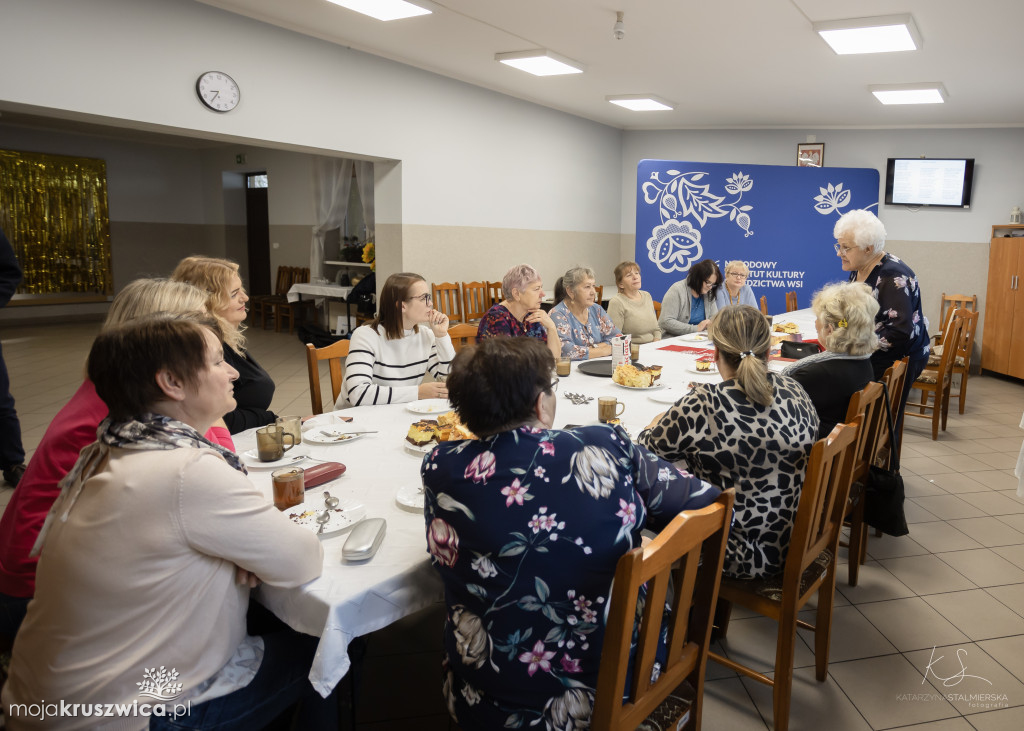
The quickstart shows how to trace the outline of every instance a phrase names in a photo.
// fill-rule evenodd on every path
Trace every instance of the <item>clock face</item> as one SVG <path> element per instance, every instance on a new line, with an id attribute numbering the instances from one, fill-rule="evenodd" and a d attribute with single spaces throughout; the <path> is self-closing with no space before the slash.
<path id="1" fill-rule="evenodd" d="M 216 71 L 210 71 L 201 75 L 196 82 L 196 90 L 200 99 L 209 109 L 219 112 L 229 112 L 238 105 L 240 98 L 240 92 L 238 84 L 227 74 Z"/>

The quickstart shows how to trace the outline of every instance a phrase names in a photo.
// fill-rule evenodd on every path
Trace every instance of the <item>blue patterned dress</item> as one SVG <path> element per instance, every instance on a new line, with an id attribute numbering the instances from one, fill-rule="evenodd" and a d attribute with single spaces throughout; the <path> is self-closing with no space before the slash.
<path id="1" fill-rule="evenodd" d="M 601 305 L 596 303 L 588 308 L 587 323 L 582 323 L 570 312 L 564 300 L 551 309 L 549 313 L 557 329 L 562 345 L 562 356 L 575 360 L 585 360 L 589 358 L 589 348 L 622 335 L 621 331 L 617 328 Z"/>
<path id="2" fill-rule="evenodd" d="M 448 613 L 444 634 L 446 656 L 443 688 L 450 713 L 466 731 L 508 728 L 589 729 L 612 580 L 619 557 L 640 544 L 642 527 L 664 527 L 680 510 L 701 508 L 714 502 L 720 491 L 633 444 L 620 428 L 592 425 L 569 431 L 517 428 L 482 440 L 443 443 L 422 462 L 428 549 L 444 583 Z"/>

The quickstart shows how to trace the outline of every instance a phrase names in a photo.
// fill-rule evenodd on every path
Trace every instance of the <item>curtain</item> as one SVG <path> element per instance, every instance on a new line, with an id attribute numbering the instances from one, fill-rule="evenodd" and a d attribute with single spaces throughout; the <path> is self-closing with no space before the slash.
<path id="1" fill-rule="evenodd" d="M 310 276 L 312 281 L 323 276 L 323 264 L 325 257 L 325 240 L 327 232 L 343 226 L 347 212 L 353 167 L 353 161 L 348 159 L 317 157 L 314 161 L 313 176 L 314 205 L 316 212 L 316 223 L 313 227 L 310 260 Z"/>
<path id="2" fill-rule="evenodd" d="M 367 241 L 373 241 L 376 245 L 375 230 L 374 187 L 374 163 L 367 161 L 355 162 L 358 190 L 362 206 L 364 224 L 366 228 Z"/>

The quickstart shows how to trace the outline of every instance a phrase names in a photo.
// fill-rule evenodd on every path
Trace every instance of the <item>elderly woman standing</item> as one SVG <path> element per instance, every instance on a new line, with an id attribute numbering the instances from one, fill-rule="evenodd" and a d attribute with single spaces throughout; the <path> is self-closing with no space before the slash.
<path id="1" fill-rule="evenodd" d="M 746 305 L 757 308 L 758 304 L 752 289 L 746 282 L 749 275 L 749 269 L 744 262 L 736 260 L 725 263 L 725 275 L 722 284 L 717 290 L 716 305 L 719 310 L 730 305 Z"/>
<path id="2" fill-rule="evenodd" d="M 818 416 L 808 394 L 792 378 L 767 372 L 770 331 L 768 321 L 758 310 L 747 306 L 730 306 L 720 311 L 708 330 L 716 349 L 716 362 L 723 382 L 699 384 L 665 413 L 656 417 L 639 436 L 638 442 L 666 460 L 685 462 L 695 475 L 724 488 L 736 488 L 735 511 L 725 559 L 725 573 L 736 578 L 756 578 L 774 575 L 782 570 L 810 451 L 818 436 Z"/>
<path id="3" fill-rule="evenodd" d="M 820 419 L 818 438 L 826 437 L 838 423 L 844 422 L 850 398 L 875 378 L 870 360 L 879 342 L 874 329 L 878 305 L 867 286 L 857 282 L 827 285 L 814 296 L 811 307 L 816 317 L 815 325 L 820 343 L 826 348 L 824 352 L 801 359 L 789 366 L 783 373 L 801 384 L 813 402 Z"/>
<path id="4" fill-rule="evenodd" d="M 575 267 L 568 270 L 562 279 L 565 291 L 565 298 L 551 309 L 550 316 L 556 326 L 561 343 L 561 356 L 576 360 L 583 360 L 611 355 L 611 339 L 622 334 L 600 304 L 596 302 L 595 275 L 592 269 L 584 267 Z"/>
<path id="5" fill-rule="evenodd" d="M 664 297 L 659 324 L 663 332 L 673 336 L 705 331 L 718 310 L 716 302 L 716 293 L 721 281 L 721 275 L 716 263 L 710 259 L 705 259 L 694 265 L 690 270 L 686 279 L 671 286 Z"/>
<path id="6" fill-rule="evenodd" d="M 624 333 L 632 336 L 632 342 L 646 343 L 661 339 L 661 332 L 654 309 L 651 295 L 645 291 L 641 291 L 641 276 L 639 264 L 632 261 L 619 263 L 614 272 L 618 293 L 609 300 L 608 314 L 615 326 Z"/>
<path id="7" fill-rule="evenodd" d="M 884 251 L 886 232 L 884 226 L 874 214 L 865 210 L 853 210 L 841 216 L 834 228 L 836 254 L 841 259 L 843 271 L 850 272 L 849 282 L 863 282 L 870 288 L 879 304 L 879 310 L 875 318 L 875 331 L 878 337 L 878 348 L 871 358 L 875 379 L 880 380 L 891 363 L 909 356 L 908 370 L 896 421 L 896 434 L 901 432 L 900 426 L 907 398 L 914 382 L 926 366 L 930 349 L 929 338 L 921 306 L 921 294 L 916 275 L 903 261 Z"/>
<path id="8" fill-rule="evenodd" d="M 554 361 L 549 351 L 533 338 L 494 338 L 462 350 L 453 363 L 449 380 L 450 398 L 461 419 L 480 440 L 442 443 L 422 463 L 428 548 L 444 584 L 448 614 L 444 634 L 446 661 L 444 687 L 449 711 L 465 731 L 487 731 L 515 726 L 557 729 L 588 729 L 600 663 L 605 615 L 618 559 L 641 542 L 641 528 L 661 529 L 680 511 L 702 508 L 715 501 L 721 491 L 637 447 L 619 427 L 596 425 L 564 431 L 552 429 L 556 408 Z"/>
<path id="9" fill-rule="evenodd" d="M 290 521 L 250 482 L 237 455 L 201 436 L 213 422 L 234 407 L 233 384 L 239 373 L 224 360 L 221 342 L 212 328 L 181 319 L 151 316 L 98 335 L 88 358 L 88 376 L 110 413 L 66 479 L 36 545 L 42 546 L 35 597 L 15 641 L 3 700 L 9 726 L 20 728 L 54 728 L 54 719 L 26 718 L 17 709 L 49 698 L 93 708 L 97 704 L 153 704 L 144 694 L 147 668 L 170 667 L 181 684 L 167 708 L 183 704 L 173 728 L 210 728 L 229 719 L 235 728 L 258 728 L 304 695 L 331 722 L 331 701 L 319 701 L 307 679 L 317 639 L 288 630 L 258 638 L 246 635 L 246 615 L 251 585 L 258 579 L 272 586 L 295 587 L 320 576 L 323 550 L 315 535 Z M 60 729 L 103 728 L 102 719 L 83 714 L 60 719 Z M 151 726 L 147 715 L 111 720 L 108 728 L 141 729 Z M 324 727 L 307 718 L 301 728 Z M 163 728 L 164 720 L 154 715 L 152 727 Z"/>
<path id="10" fill-rule="evenodd" d="M 541 306 L 545 294 L 539 273 L 532 267 L 526 264 L 520 264 L 507 271 L 502 280 L 503 301 L 491 307 L 480 321 L 476 339 L 478 343 L 489 337 L 533 337 L 546 344 L 555 358 L 560 357 L 561 344 L 555 324 Z"/>

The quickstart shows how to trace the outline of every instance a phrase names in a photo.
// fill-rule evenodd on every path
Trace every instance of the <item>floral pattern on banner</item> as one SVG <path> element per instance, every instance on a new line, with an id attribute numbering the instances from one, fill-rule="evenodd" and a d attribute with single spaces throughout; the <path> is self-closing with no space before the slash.
<path id="1" fill-rule="evenodd" d="M 446 667 L 443 688 L 450 712 L 464 729 L 527 728 L 588 729 L 600 663 L 601 645 L 615 567 L 620 556 L 640 544 L 641 528 L 665 526 L 680 510 L 701 508 L 715 501 L 720 491 L 636 445 L 618 427 L 592 426 L 569 431 L 541 430 L 524 426 L 483 440 L 443 443 L 424 459 L 421 470 L 424 487 L 427 547 L 444 582 L 448 614 L 445 630 Z"/>
<path id="2" fill-rule="evenodd" d="M 556 327 L 562 346 L 561 356 L 576 360 L 585 360 L 589 358 L 589 348 L 622 335 L 621 331 L 616 327 L 601 305 L 596 303 L 588 309 L 588 318 L 586 323 L 581 323 L 569 310 L 564 301 L 551 309 L 549 314 Z"/>
<path id="3" fill-rule="evenodd" d="M 879 304 L 879 310 L 875 319 L 875 331 L 879 339 L 879 350 L 871 357 L 877 373 L 895 361 L 907 356 L 914 360 L 926 358 L 930 351 L 929 337 L 922 310 L 920 287 L 915 273 L 896 256 L 886 253 L 865 280 Z M 856 273 L 852 273 L 849 281 L 855 281 Z"/>

